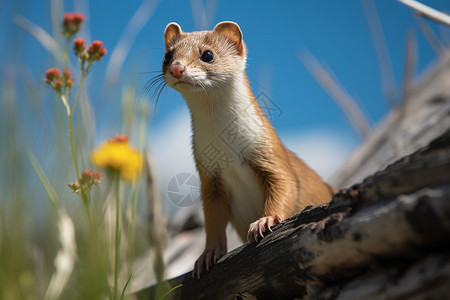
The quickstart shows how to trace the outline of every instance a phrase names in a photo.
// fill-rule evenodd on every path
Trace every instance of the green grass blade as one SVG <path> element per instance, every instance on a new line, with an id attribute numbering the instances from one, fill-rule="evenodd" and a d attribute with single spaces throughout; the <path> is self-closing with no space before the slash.
<path id="1" fill-rule="evenodd" d="M 163 300 L 165 298 L 170 294 L 176 289 L 182 286 L 184 284 L 179 284 L 168 291 L 163 295 L 162 296 L 159 300 Z"/>
<path id="2" fill-rule="evenodd" d="M 120 300 L 123 300 L 124 298 L 125 292 L 129 284 L 132 277 L 132 274 L 131 274 L 126 283 L 122 291 L 120 298 Z"/>
<path id="3" fill-rule="evenodd" d="M 27 149 L 26 152 L 29 159 L 37 175 L 47 194 L 49 198 L 53 205 L 57 208 L 59 207 L 58 197 L 56 192 L 42 168 L 37 159 L 31 151 L 31 150 Z"/>

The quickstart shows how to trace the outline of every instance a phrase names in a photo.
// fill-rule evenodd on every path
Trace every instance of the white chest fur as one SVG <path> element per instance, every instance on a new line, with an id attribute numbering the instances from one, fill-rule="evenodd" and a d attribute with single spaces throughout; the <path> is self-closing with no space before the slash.
<path id="1" fill-rule="evenodd" d="M 211 174 L 219 174 L 220 179 L 231 201 L 231 222 L 241 236 L 245 237 L 250 223 L 258 219 L 261 215 L 265 196 L 260 183 L 254 172 L 245 161 L 258 145 L 263 135 L 263 129 L 260 117 L 256 113 L 244 84 L 237 84 L 217 95 L 208 97 L 196 98 L 186 97 L 192 116 L 193 138 L 193 146 L 198 160 Z"/>

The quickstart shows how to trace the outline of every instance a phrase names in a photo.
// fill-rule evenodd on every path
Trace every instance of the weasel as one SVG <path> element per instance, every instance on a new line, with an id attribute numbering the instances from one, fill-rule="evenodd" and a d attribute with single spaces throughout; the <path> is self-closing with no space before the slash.
<path id="1" fill-rule="evenodd" d="M 230 221 L 242 239 L 251 242 L 259 242 L 274 225 L 302 210 L 306 205 L 315 205 L 330 201 L 334 190 L 321 180 L 319 176 L 300 159 L 283 145 L 269 121 L 262 111 L 251 89 L 245 72 L 247 52 L 240 27 L 234 22 L 220 22 L 212 31 L 184 32 L 176 22 L 168 24 L 164 33 L 166 51 L 162 65 L 163 77 L 167 84 L 182 94 L 189 108 L 192 121 L 192 141 L 194 157 L 201 181 L 201 196 L 205 218 L 206 244 L 204 251 L 195 263 L 193 273 L 197 277 L 209 269 L 227 252 L 226 225 Z"/>

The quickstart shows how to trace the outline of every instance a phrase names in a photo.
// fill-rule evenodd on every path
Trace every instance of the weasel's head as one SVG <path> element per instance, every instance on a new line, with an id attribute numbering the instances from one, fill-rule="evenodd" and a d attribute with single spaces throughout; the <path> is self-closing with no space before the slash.
<path id="1" fill-rule="evenodd" d="M 220 90 L 227 86 L 231 78 L 243 76 L 245 70 L 246 56 L 246 47 L 242 38 L 242 33 L 238 25 L 232 22 L 221 22 L 211 31 L 204 31 L 185 33 L 177 23 L 171 23 L 167 25 L 164 34 L 166 52 L 164 58 L 162 65 L 163 74 L 166 82 L 170 86 L 183 94 L 194 93 L 208 93 L 216 90 Z"/>

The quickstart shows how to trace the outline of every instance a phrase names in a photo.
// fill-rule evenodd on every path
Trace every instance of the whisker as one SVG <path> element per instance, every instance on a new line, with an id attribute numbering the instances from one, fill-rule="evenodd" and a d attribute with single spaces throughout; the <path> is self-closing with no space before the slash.
<path id="1" fill-rule="evenodd" d="M 199 92 L 202 96 L 213 95 L 223 95 L 226 97 L 232 97 L 232 93 L 239 96 L 240 98 L 245 99 L 246 95 L 244 94 L 228 81 L 233 77 L 227 72 L 208 71 L 207 76 L 211 82 L 205 82 L 202 77 L 198 77 L 192 74 L 192 83 L 199 88 Z M 156 113 L 158 103 L 162 93 L 166 89 L 167 83 L 162 72 L 152 71 L 150 72 L 144 72 L 143 74 L 159 73 L 148 80 L 141 91 L 141 100 L 152 92 L 150 99 L 153 103 L 153 112 Z M 245 78 L 236 78 L 236 73 L 233 76 L 236 80 L 242 80 Z"/>
<path id="2" fill-rule="evenodd" d="M 152 89 L 153 91 L 151 98 L 151 101 L 154 102 L 153 108 L 153 112 L 156 113 L 158 101 L 161 94 L 167 84 L 164 78 L 164 74 L 159 71 L 160 72 L 148 72 L 151 73 L 161 73 L 157 75 L 148 80 L 141 92 L 140 98 L 142 99 L 149 94 Z"/>
<path id="3" fill-rule="evenodd" d="M 155 99 L 154 108 L 154 113 L 156 114 L 157 109 L 157 105 L 162 92 L 163 92 L 167 84 L 165 81 L 161 81 L 155 90 L 153 94 L 152 99 Z"/>
<path id="4" fill-rule="evenodd" d="M 164 74 L 160 74 L 152 78 L 148 81 L 147 82 L 145 86 L 144 85 L 143 93 L 148 94 L 149 92 L 155 85 L 164 80 L 163 75 Z"/>
<path id="5" fill-rule="evenodd" d="M 147 71 L 143 72 L 134 72 L 130 74 L 137 75 L 142 75 L 156 73 L 161 73 L 161 71 Z"/>

